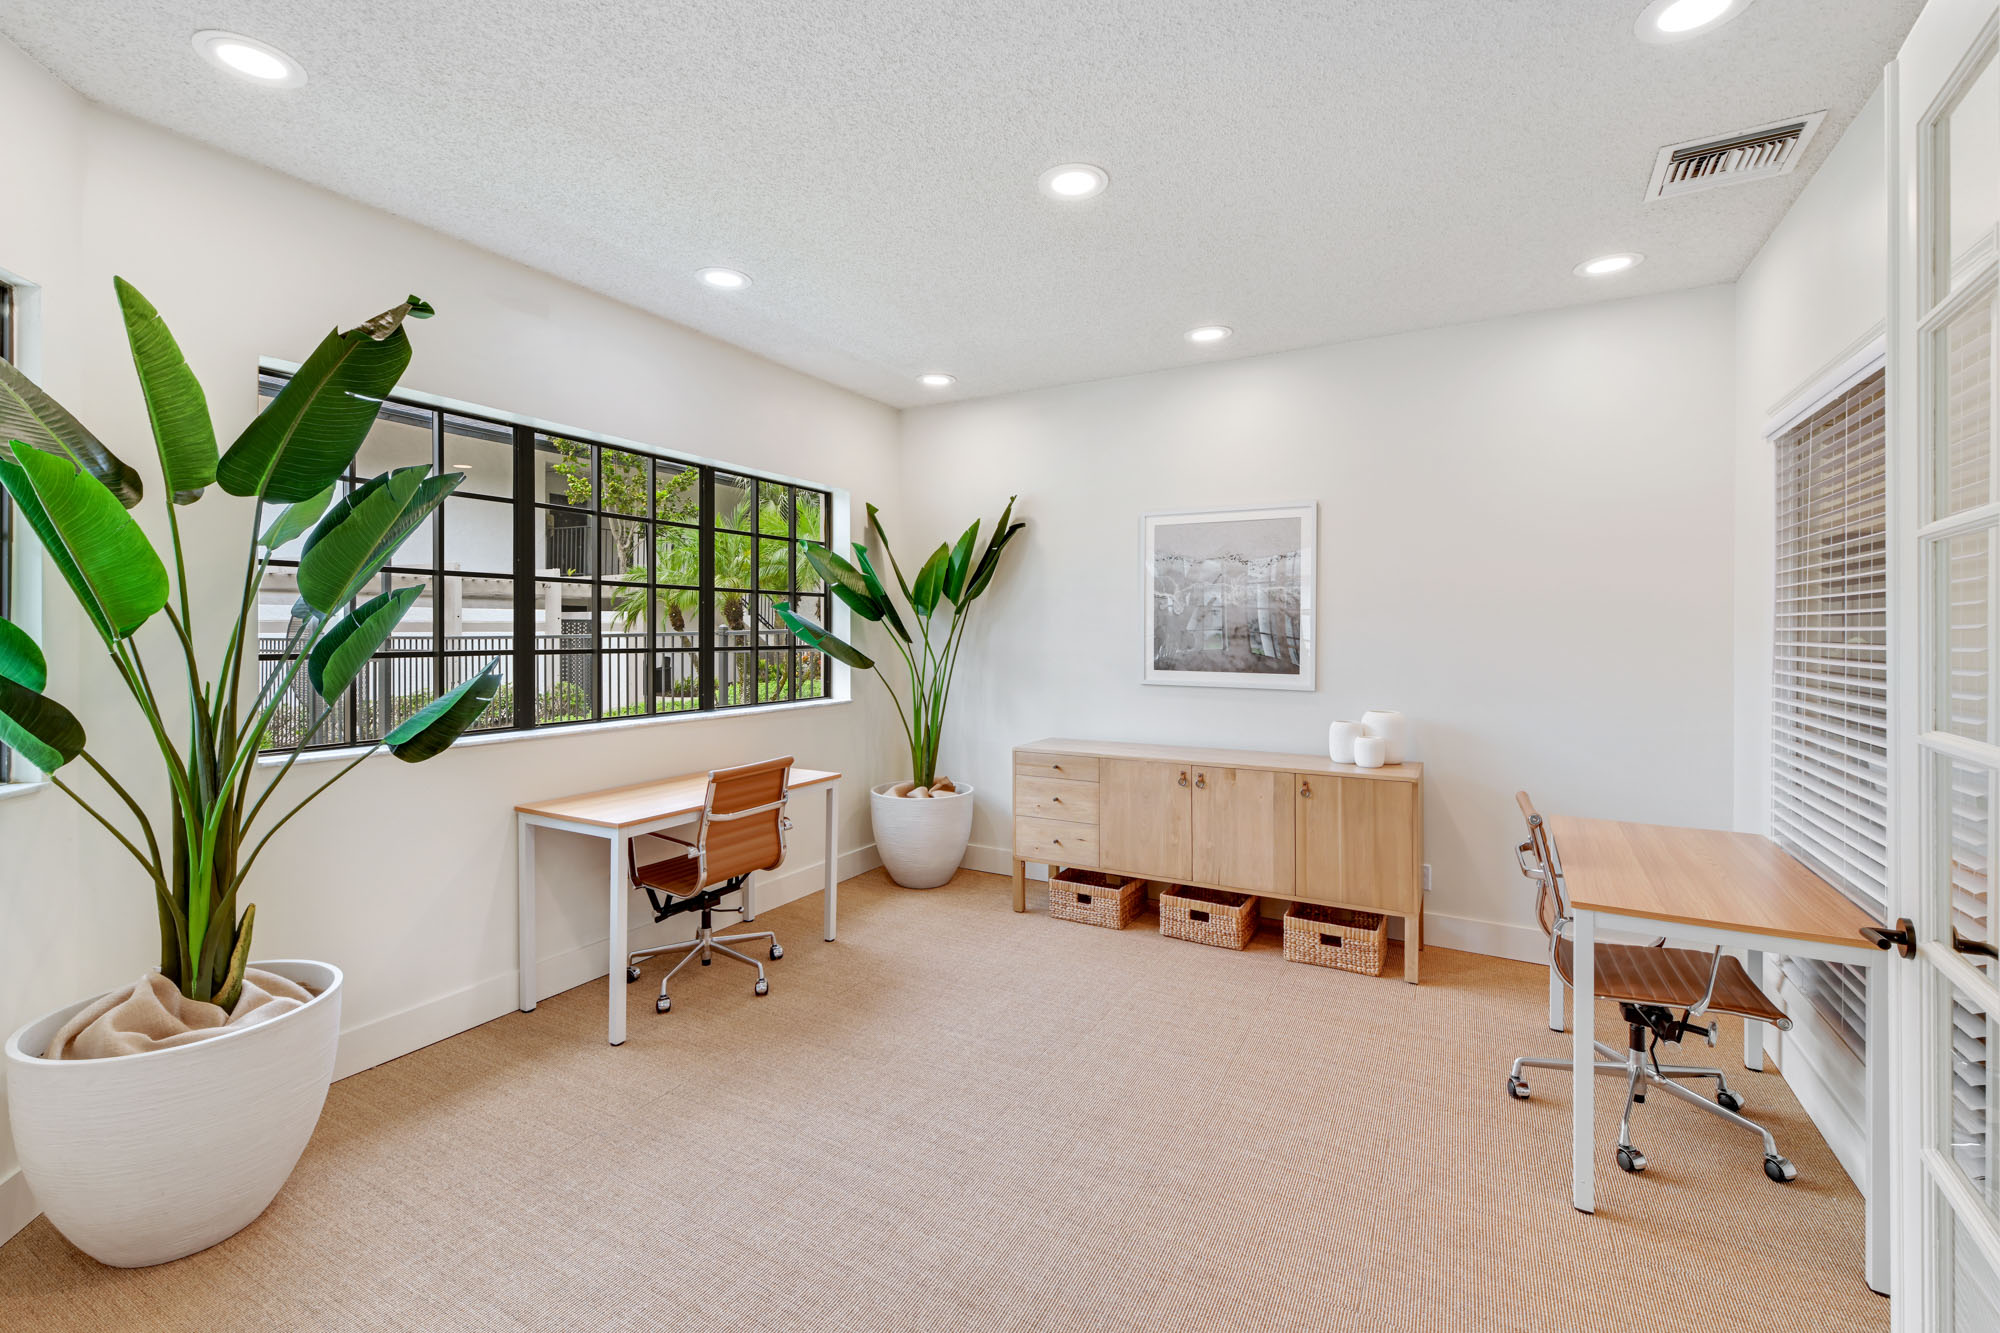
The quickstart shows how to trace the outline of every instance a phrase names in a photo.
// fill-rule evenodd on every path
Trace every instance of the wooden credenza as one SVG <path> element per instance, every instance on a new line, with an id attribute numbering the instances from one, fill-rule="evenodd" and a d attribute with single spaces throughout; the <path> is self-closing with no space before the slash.
<path id="1" fill-rule="evenodd" d="M 1306 755 L 1047 738 L 1014 750 L 1013 910 L 1026 909 L 1025 866 L 1030 863 L 1081 868 L 1364 910 L 1403 918 L 1405 981 L 1417 983 L 1423 912 L 1422 765 L 1414 762 L 1368 770 Z"/>

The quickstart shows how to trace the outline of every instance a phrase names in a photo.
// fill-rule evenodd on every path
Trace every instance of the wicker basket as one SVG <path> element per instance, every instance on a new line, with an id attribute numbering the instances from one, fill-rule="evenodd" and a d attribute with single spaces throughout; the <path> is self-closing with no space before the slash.
<path id="1" fill-rule="evenodd" d="M 1246 949 L 1257 930 L 1257 898 L 1251 895 L 1197 887 L 1175 885 L 1163 892 L 1159 903 L 1161 935 L 1235 950 Z"/>
<path id="2" fill-rule="evenodd" d="M 1054 872 L 1049 881 L 1049 911 L 1052 918 L 1114 929 L 1124 929 L 1143 911 L 1146 900 L 1144 881 L 1085 870 L 1064 868 Z"/>
<path id="3" fill-rule="evenodd" d="M 1287 960 L 1375 976 L 1381 975 L 1386 952 L 1387 924 L 1385 916 L 1314 904 L 1292 903 L 1284 916 L 1284 955 Z"/>

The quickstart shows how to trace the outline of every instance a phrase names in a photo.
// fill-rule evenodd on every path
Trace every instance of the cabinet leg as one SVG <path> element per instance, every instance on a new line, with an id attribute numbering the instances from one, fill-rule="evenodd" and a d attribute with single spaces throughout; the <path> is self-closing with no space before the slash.
<path id="1" fill-rule="evenodd" d="M 1405 917 L 1405 936 L 1404 941 L 1405 963 L 1405 979 L 1408 984 L 1416 985 L 1419 981 L 1419 956 L 1421 951 L 1422 929 L 1422 912 L 1420 907 L 1417 912 Z"/>
<path id="2" fill-rule="evenodd" d="M 1012 894 L 1013 910 L 1018 914 L 1026 911 L 1026 892 L 1025 861 L 1016 857 L 1012 863 Z"/>

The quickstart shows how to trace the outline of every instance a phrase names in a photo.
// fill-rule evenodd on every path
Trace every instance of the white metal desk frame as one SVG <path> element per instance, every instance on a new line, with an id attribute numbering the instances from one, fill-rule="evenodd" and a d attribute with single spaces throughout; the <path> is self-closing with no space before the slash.
<path id="1" fill-rule="evenodd" d="M 609 844 L 608 909 L 608 1042 L 614 1046 L 623 1044 L 626 1036 L 626 969 L 629 952 L 628 895 L 632 892 L 627 851 L 633 838 L 699 822 L 700 811 L 679 811 L 645 823 L 616 827 L 517 811 L 519 943 L 518 947 L 519 1011 L 532 1012 L 538 1004 L 537 988 L 535 830 L 545 828 L 603 839 Z M 825 810 L 824 939 L 834 941 L 836 934 L 838 875 L 838 778 L 824 782 Z M 754 883 L 745 887 L 745 922 L 754 919 Z"/>
<path id="2" fill-rule="evenodd" d="M 1867 1048 L 1875 1057 L 1867 1061 L 1867 1106 L 1868 1126 L 1864 1277 L 1871 1289 L 1887 1295 L 1890 1231 L 1888 1180 L 1889 1135 L 1885 1132 L 1889 1113 L 1888 1060 L 1878 1056 L 1887 1049 L 1886 1002 L 1879 971 L 1883 953 L 1861 940 L 1850 946 L 1572 907 L 1573 989 L 1578 998 L 1595 994 L 1595 944 L 1601 931 L 1627 932 L 1654 938 L 1663 933 L 1675 942 L 1745 951 L 1750 974 L 1761 986 L 1765 951 L 1861 966 L 1867 979 Z M 1595 1003 L 1584 1001 L 1573 1004 L 1573 1207 L 1586 1214 L 1595 1210 Z M 1752 1070 L 1763 1069 L 1763 1022 L 1745 1022 L 1744 1065 Z M 1549 1025 L 1553 1031 L 1563 1031 L 1563 984 L 1551 968 Z"/>

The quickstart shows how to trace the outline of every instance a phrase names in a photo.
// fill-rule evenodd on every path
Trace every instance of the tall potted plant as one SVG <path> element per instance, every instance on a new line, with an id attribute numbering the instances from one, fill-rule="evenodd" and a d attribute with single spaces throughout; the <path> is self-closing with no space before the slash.
<path id="1" fill-rule="evenodd" d="M 404 321 L 433 313 L 416 296 L 349 331 L 329 333 L 272 402 L 225 451 L 219 450 L 204 394 L 158 311 L 120 278 L 114 283 L 159 458 L 172 546 L 172 572 L 128 511 L 142 500 L 141 479 L 59 404 L 0 359 L 0 481 L 81 606 L 159 755 L 168 794 L 160 819 L 91 751 L 81 722 L 48 695 L 44 655 L 23 630 L 0 619 L 0 736 L 80 806 L 141 868 L 161 930 L 160 968 L 132 987 L 60 1008 L 16 1031 L 5 1046 L 9 1113 L 23 1172 L 51 1223 L 88 1254 L 121 1267 L 162 1262 L 212 1245 L 255 1219 L 283 1185 L 314 1127 L 332 1074 L 342 975 L 332 964 L 297 960 L 250 962 L 255 910 L 244 894 L 270 837 L 376 748 L 413 763 L 440 753 L 482 714 L 500 684 L 499 661 L 427 705 L 294 803 L 276 798 L 298 755 L 425 588 L 407 585 L 359 601 L 397 547 L 464 478 L 399 467 L 336 495 L 380 405 L 412 358 Z M 254 501 L 236 613 L 205 670 L 181 534 L 180 512 L 212 486 Z M 275 551 L 302 538 L 297 594 L 282 666 L 256 687 L 245 683 L 260 584 Z M 255 762 L 301 671 L 317 699 L 283 768 L 261 780 Z M 142 652 L 137 631 L 163 617 L 172 666 Z M 64 774 L 79 759 L 116 803 L 86 797 Z"/>
<path id="2" fill-rule="evenodd" d="M 853 563 L 826 549 L 808 546 L 804 552 L 836 597 L 864 620 L 882 625 L 909 678 L 907 707 L 873 658 L 792 610 L 780 608 L 779 615 L 802 640 L 855 669 L 874 670 L 896 704 L 909 746 L 910 779 L 871 789 L 871 815 L 877 848 L 891 878 L 909 888 L 932 888 L 948 882 L 961 863 L 969 839 L 974 805 L 973 788 L 937 774 L 938 754 L 952 682 L 972 604 L 987 590 L 998 570 L 1004 549 L 1026 523 L 1010 521 L 1015 498 L 1011 496 L 983 549 L 978 546 L 981 524 L 976 519 L 954 544 L 941 544 L 922 565 L 913 583 L 903 577 L 875 506 L 868 505 L 869 521 L 910 611 L 907 619 L 898 611 L 860 542 L 853 544 Z M 938 611 L 948 603 L 951 614 L 942 629 L 935 624 Z"/>

